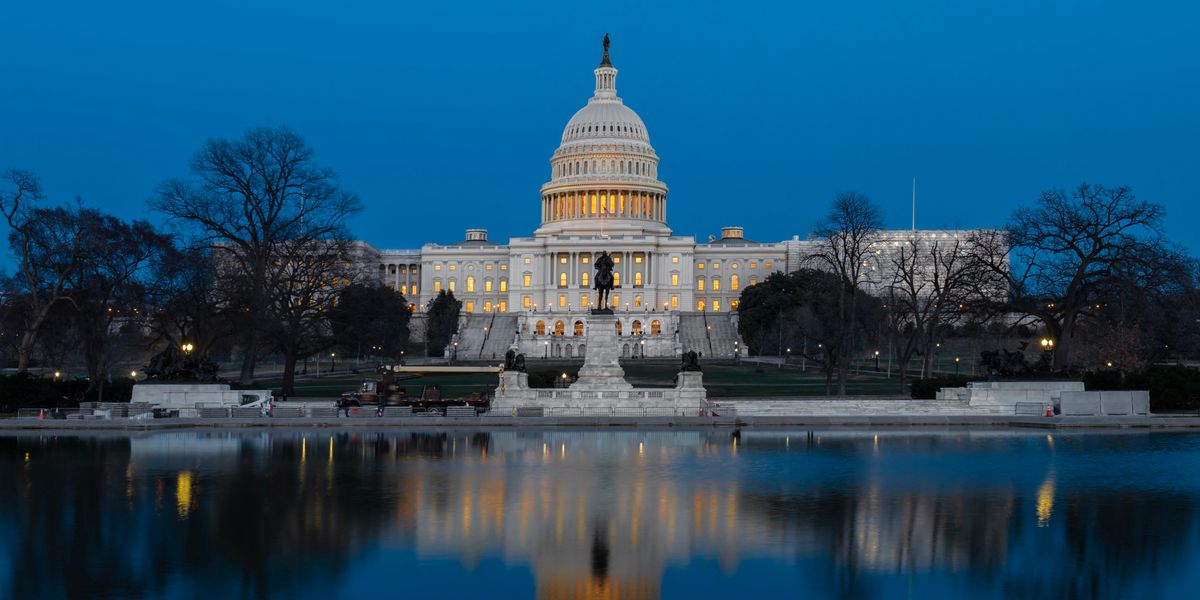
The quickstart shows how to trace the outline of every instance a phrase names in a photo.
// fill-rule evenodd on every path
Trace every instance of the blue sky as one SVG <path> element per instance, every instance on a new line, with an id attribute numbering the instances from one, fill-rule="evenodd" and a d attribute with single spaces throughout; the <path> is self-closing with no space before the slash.
<path id="1" fill-rule="evenodd" d="M 186 175 L 189 158 L 211 136 L 239 136 L 248 126 L 288 124 L 301 133 L 367 207 L 351 224 L 355 235 L 383 248 L 459 241 L 467 227 L 487 227 L 493 240 L 532 234 L 539 216 L 539 186 L 549 178 L 549 161 L 566 121 L 590 96 L 603 33 L 611 34 L 620 95 L 646 120 L 670 192 L 668 222 L 678 234 L 705 237 L 730 224 L 744 225 L 749 238 L 769 242 L 806 234 L 837 191 L 852 189 L 866 193 L 883 207 L 889 227 L 908 227 L 911 178 L 918 178 L 918 227 L 1000 226 L 1015 205 L 1032 201 L 1041 189 L 1091 182 L 1131 185 L 1139 196 L 1167 205 L 1169 235 L 1200 255 L 1200 191 L 1200 7 L 1189 2 L 920 1 L 496 3 L 436 2 L 85 2 L 14 0 L 0 4 L 0 166 L 35 170 L 57 202 L 80 196 L 85 203 L 128 218 L 150 216 L 145 203 L 161 180 Z"/>

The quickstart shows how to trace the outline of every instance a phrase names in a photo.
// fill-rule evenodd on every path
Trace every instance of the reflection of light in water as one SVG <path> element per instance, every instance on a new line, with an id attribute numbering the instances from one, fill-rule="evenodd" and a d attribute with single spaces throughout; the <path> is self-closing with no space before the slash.
<path id="1" fill-rule="evenodd" d="M 1052 466 L 1048 471 L 1045 479 L 1037 491 L 1037 498 L 1036 511 L 1038 523 L 1038 527 L 1047 527 L 1052 514 L 1055 495 L 1055 474 Z"/>
<path id="2" fill-rule="evenodd" d="M 1046 438 L 1048 446 L 1052 449 L 1054 449 L 1054 440 L 1052 435 L 1048 434 L 1047 433 Z"/>
<path id="3" fill-rule="evenodd" d="M 192 475 L 190 471 L 182 471 L 177 474 L 176 489 L 176 495 L 177 513 L 180 518 L 187 518 L 192 508 Z"/>
<path id="4" fill-rule="evenodd" d="M 303 465 L 306 461 L 306 447 L 307 437 L 302 438 L 301 451 L 301 464 Z"/>

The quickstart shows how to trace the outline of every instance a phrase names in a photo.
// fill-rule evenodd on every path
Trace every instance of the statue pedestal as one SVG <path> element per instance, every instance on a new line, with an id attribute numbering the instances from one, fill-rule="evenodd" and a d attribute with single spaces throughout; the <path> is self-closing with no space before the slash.
<path id="1" fill-rule="evenodd" d="M 620 352 L 616 332 L 616 317 L 611 314 L 598 313 L 594 311 L 589 320 L 586 341 L 585 361 L 578 374 L 578 379 L 569 388 L 573 390 L 589 390 L 604 391 L 633 389 L 624 377 L 624 372 L 619 363 Z"/>

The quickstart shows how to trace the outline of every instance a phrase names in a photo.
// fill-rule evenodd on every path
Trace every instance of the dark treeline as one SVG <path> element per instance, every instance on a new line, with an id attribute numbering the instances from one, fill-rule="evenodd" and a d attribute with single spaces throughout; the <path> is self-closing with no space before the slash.
<path id="1" fill-rule="evenodd" d="M 840 193 L 814 235 L 817 247 L 807 258 L 808 268 L 789 274 L 777 273 L 743 291 L 739 304 L 739 329 L 754 354 L 802 357 L 826 370 L 828 393 L 844 394 L 850 365 L 866 363 L 881 350 L 894 364 L 903 391 L 913 368 L 924 378 L 936 375 L 938 349 L 949 340 L 971 340 L 970 348 L 1024 350 L 1032 363 L 1042 363 L 1039 372 L 1072 375 L 1103 369 L 1120 374 L 1135 371 L 1156 362 L 1179 362 L 1200 358 L 1200 296 L 1196 288 L 1196 261 L 1163 235 L 1164 207 L 1137 198 L 1129 188 L 1083 184 L 1071 191 L 1044 191 L 1032 204 L 1016 209 L 1003 228 L 965 232 L 917 232 L 900 236 L 884 234 L 879 209 L 860 193 Z"/>
<path id="2" fill-rule="evenodd" d="M 362 209 L 357 196 L 341 188 L 335 172 L 316 163 L 311 149 L 287 127 L 250 129 L 240 140 L 210 139 L 192 159 L 188 176 L 165 181 L 155 192 L 150 206 L 164 217 L 160 228 L 145 220 L 126 221 L 81 202 L 55 203 L 45 198 L 35 173 L 12 169 L 0 180 L 0 207 L 8 227 L 8 243 L 14 267 L 3 276 L 0 309 L 0 359 L 7 368 L 49 376 L 86 366 L 88 395 L 100 394 L 107 383 L 128 378 L 156 353 L 188 344 L 191 352 L 239 364 L 238 382 L 251 384 L 259 359 L 270 356 L 280 360 L 284 392 L 290 392 L 300 364 L 312 356 L 339 350 L 345 359 L 400 356 L 408 339 L 409 304 L 397 292 L 380 286 L 371 266 L 359 258 L 345 221 Z"/>

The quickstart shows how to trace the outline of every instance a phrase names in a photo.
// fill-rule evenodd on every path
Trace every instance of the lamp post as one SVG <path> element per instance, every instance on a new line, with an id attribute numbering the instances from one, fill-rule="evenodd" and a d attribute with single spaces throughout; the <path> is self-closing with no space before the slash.
<path id="1" fill-rule="evenodd" d="M 959 371 L 960 357 L 956 356 L 954 360 L 955 364 L 955 376 L 958 377 L 959 375 Z"/>
<path id="2" fill-rule="evenodd" d="M 330 371 L 331 373 L 335 370 L 336 366 L 336 353 L 331 352 L 330 354 L 331 358 L 331 364 Z"/>
<path id="3" fill-rule="evenodd" d="M 548 341 L 544 341 L 544 347 L 545 351 L 544 354 L 544 358 L 548 358 Z"/>
<path id="4" fill-rule="evenodd" d="M 457 341 L 453 343 L 451 362 L 455 361 L 457 358 L 457 349 L 458 343 Z"/>
<path id="5" fill-rule="evenodd" d="M 787 346 L 785 353 L 785 360 L 784 364 L 790 364 L 790 356 L 791 348 Z"/>
<path id="6" fill-rule="evenodd" d="M 1050 370 L 1053 371 L 1054 365 L 1054 357 L 1053 350 L 1056 342 L 1050 337 L 1045 337 L 1040 340 L 1040 344 L 1044 352 L 1048 353 Z"/>
<path id="7" fill-rule="evenodd" d="M 874 354 L 875 365 L 875 369 L 877 372 L 880 370 L 879 363 L 880 351 L 875 349 Z"/>

